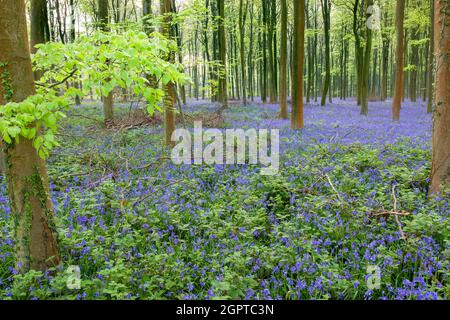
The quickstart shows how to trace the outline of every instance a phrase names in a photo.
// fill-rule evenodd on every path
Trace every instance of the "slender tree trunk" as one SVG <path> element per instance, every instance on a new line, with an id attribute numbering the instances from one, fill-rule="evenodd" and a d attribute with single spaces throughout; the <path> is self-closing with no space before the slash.
<path id="1" fill-rule="evenodd" d="M 293 129 L 300 129 L 304 127 L 303 114 L 303 75 L 304 53 L 305 16 L 305 0 L 294 0 L 294 25 L 293 68 L 292 91 L 293 98 L 292 104 L 291 127 Z"/>
<path id="2" fill-rule="evenodd" d="M 368 115 L 368 104 L 369 82 L 369 76 L 371 56 L 372 46 L 372 30 L 366 26 L 366 42 L 365 51 L 362 70 L 362 77 L 361 100 L 361 107 L 360 111 L 361 115 Z M 373 2 L 372 0 L 368 0 L 366 10 Z"/>
<path id="3" fill-rule="evenodd" d="M 254 100 L 254 70 L 253 55 L 254 37 L 253 24 L 253 20 L 254 6 L 252 1 L 250 1 L 250 17 L 251 21 L 250 26 L 250 38 L 248 58 L 248 72 L 249 92 L 252 103 Z"/>
<path id="4" fill-rule="evenodd" d="M 396 55 L 396 64 L 395 85 L 394 96 L 392 104 L 392 114 L 394 122 L 400 120 L 400 112 L 401 104 L 403 93 L 403 79 L 404 57 L 404 14 L 405 5 L 404 0 L 397 0 L 396 13 L 396 30 L 397 34 Z"/>
<path id="5" fill-rule="evenodd" d="M 39 157 L 32 141 L 21 137 L 18 143 L 14 142 L 7 145 L 3 144 L 3 150 L 6 154 L 8 187 L 11 207 L 15 223 L 14 227 L 16 244 L 16 255 L 17 267 L 20 272 L 25 272 L 30 269 L 44 270 L 58 264 L 60 260 L 53 219 L 53 210 L 49 193 L 49 186 L 45 162 Z M 0 60 L 6 65 L 0 68 L 1 73 L 8 72 L 10 76 L 10 84 L 14 91 L 11 101 L 19 102 L 35 94 L 34 82 L 30 56 L 30 49 L 28 40 L 25 5 L 25 0 L 1 0 L 0 5 Z M 0 105 L 6 103 L 4 94 L 0 94 Z M 0 84 L 0 91 L 4 90 Z"/>
<path id="6" fill-rule="evenodd" d="M 76 27 L 75 7 L 75 0 L 70 0 L 70 26 L 69 39 L 71 43 L 75 42 L 76 36 L 76 30 L 75 25 Z M 77 106 L 81 105 L 81 99 L 79 95 L 75 95 L 75 103 Z M 74 87 L 78 89 L 81 85 L 77 82 L 74 82 Z"/>
<path id="7" fill-rule="evenodd" d="M 382 66 L 381 93 L 381 100 L 384 101 L 386 100 L 388 95 L 387 91 L 388 87 L 388 75 L 389 53 L 389 40 L 387 35 L 383 35 L 382 46 Z"/>
<path id="8" fill-rule="evenodd" d="M 164 99 L 165 123 L 165 144 L 168 146 L 173 146 L 174 142 L 171 140 L 172 134 L 175 130 L 175 110 L 174 105 L 176 97 L 175 92 L 175 84 L 172 82 L 170 82 L 163 86 L 165 94 Z M 160 0 L 160 13 L 164 16 L 163 21 L 161 25 L 161 33 L 168 38 L 173 38 L 173 34 L 171 26 L 171 14 L 172 10 L 171 6 L 172 4 L 171 0 Z M 170 52 L 168 58 L 168 62 L 175 63 L 175 57 L 173 52 Z"/>
<path id="9" fill-rule="evenodd" d="M 145 33 L 146 33 L 149 37 L 154 30 L 154 27 L 151 20 L 153 18 L 152 11 L 152 0 L 143 0 L 142 6 L 143 8 L 143 28 Z M 152 88 L 157 88 L 157 81 L 156 76 L 152 75 L 147 75 L 146 77 L 149 83 L 149 87 Z"/>
<path id="10" fill-rule="evenodd" d="M 362 82 L 362 78 L 363 56 L 364 52 L 361 43 L 361 39 L 358 25 L 359 21 L 360 0 L 355 0 L 353 8 L 353 32 L 355 39 L 355 55 L 356 77 L 356 92 L 357 104 L 359 105 L 361 104 Z"/>
<path id="11" fill-rule="evenodd" d="M 410 70 L 409 89 L 409 93 L 410 99 L 413 103 L 417 101 L 417 76 L 419 68 L 419 54 L 419 50 L 418 45 L 412 42 L 411 43 L 411 50 L 410 63 L 413 67 L 411 71 Z M 412 29 L 411 40 L 417 40 L 418 34 L 418 30 L 417 29 L 413 30 Z"/>
<path id="12" fill-rule="evenodd" d="M 219 78 L 219 100 L 223 106 L 227 107 L 228 103 L 227 90 L 228 89 L 227 82 L 227 77 L 226 54 L 226 46 L 225 23 L 225 11 L 224 0 L 217 0 L 218 10 L 219 25 L 218 26 L 218 33 L 219 57 L 220 57 L 219 61 L 221 65 L 222 73 L 223 73 Z"/>
<path id="13" fill-rule="evenodd" d="M 331 85 L 331 75 L 330 52 L 330 22 L 331 0 L 321 0 L 322 6 L 322 12 L 324 24 L 325 44 L 325 79 L 323 87 L 322 95 L 321 100 L 321 105 L 324 106 L 326 102 L 327 95 Z M 330 100 L 331 103 L 331 97 Z"/>
<path id="14" fill-rule="evenodd" d="M 267 95 L 268 75 L 268 71 L 267 64 L 268 66 L 267 57 L 267 40 L 268 34 L 267 36 L 268 23 L 267 0 L 263 0 L 262 9 L 262 22 L 263 24 L 261 34 L 262 40 L 261 45 L 261 49 L 263 53 L 262 58 L 261 82 L 261 98 L 263 103 L 267 103 Z"/>
<path id="15" fill-rule="evenodd" d="M 182 38 L 182 34 L 180 29 L 178 23 L 174 23 L 175 34 L 178 50 L 178 62 L 179 62 L 181 66 L 183 62 L 183 55 Z M 186 96 L 186 89 L 184 84 L 180 85 L 179 86 L 181 98 L 181 99 L 184 105 L 188 104 L 187 103 Z M 172 0 L 172 10 L 175 15 L 177 11 L 175 4 L 176 4 L 175 0 Z"/>
<path id="16" fill-rule="evenodd" d="M 100 29 L 106 32 L 109 28 L 108 29 L 109 15 L 109 11 L 108 0 L 98 0 L 98 22 Z M 112 91 L 105 97 L 103 97 L 104 121 L 109 121 L 114 119 L 114 108 L 113 110 L 114 102 L 114 91 Z"/>
<path id="17" fill-rule="evenodd" d="M 274 24 L 275 24 L 273 12 L 274 10 L 273 5 L 275 0 L 267 0 L 268 24 L 268 31 L 267 40 L 268 38 L 267 47 L 269 55 L 268 60 L 269 58 L 269 75 L 268 73 L 269 79 L 269 98 L 270 103 L 276 103 L 276 86 L 275 63 L 275 58 L 273 50 L 274 30 Z"/>
<path id="18" fill-rule="evenodd" d="M 246 80 L 246 76 L 245 53 L 245 27 L 247 12 L 248 4 L 247 0 L 246 2 L 245 9 L 243 2 L 245 0 L 240 0 L 239 6 L 239 10 L 240 42 L 240 58 L 241 66 L 242 94 L 243 104 L 246 105 L 247 103 Z"/>
<path id="19" fill-rule="evenodd" d="M 36 45 L 40 44 L 45 43 L 50 40 L 48 32 L 48 21 L 47 4 L 45 0 L 31 0 L 31 6 L 30 41 L 31 42 L 30 47 L 31 53 L 34 54 L 37 52 Z M 34 71 L 34 77 L 36 81 L 40 79 L 42 75 L 42 71 Z"/>
<path id="20" fill-rule="evenodd" d="M 281 22 L 280 45 L 280 106 L 280 118 L 284 119 L 288 119 L 287 102 L 287 95 L 288 91 L 287 84 L 287 57 L 288 53 L 287 36 L 287 4 L 286 0 L 281 0 Z"/>
<path id="21" fill-rule="evenodd" d="M 433 113 L 432 163 L 431 176 L 431 184 L 430 189 L 431 193 L 436 193 L 441 191 L 450 186 L 450 65 L 449 61 L 450 51 L 450 25 L 448 13 L 449 5 L 448 0 L 435 0 L 434 5 L 434 19 L 435 27 L 434 42 L 436 65 L 435 104 L 435 109 Z"/>
<path id="22" fill-rule="evenodd" d="M 432 112 L 433 100 L 433 87 L 434 59 L 434 32 L 435 34 L 434 26 L 435 22 L 434 21 L 434 0 L 431 1 L 431 20 L 430 33 L 429 56 L 428 76 L 427 87 L 427 95 L 428 99 L 427 104 L 427 112 L 430 113 Z"/>

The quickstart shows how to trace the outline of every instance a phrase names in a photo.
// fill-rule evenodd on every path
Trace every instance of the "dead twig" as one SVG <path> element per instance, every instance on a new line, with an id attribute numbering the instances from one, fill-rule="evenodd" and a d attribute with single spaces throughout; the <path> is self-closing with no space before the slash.
<path id="1" fill-rule="evenodd" d="M 333 184 L 328 174 L 325 173 L 326 179 L 327 177 L 328 182 L 337 196 L 339 200 L 341 203 L 345 203 L 342 198 L 341 196 Z"/>

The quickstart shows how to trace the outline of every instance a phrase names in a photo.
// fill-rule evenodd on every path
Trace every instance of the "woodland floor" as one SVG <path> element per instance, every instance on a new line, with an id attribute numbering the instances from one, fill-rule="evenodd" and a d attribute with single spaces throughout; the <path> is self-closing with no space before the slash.
<path id="1" fill-rule="evenodd" d="M 289 120 L 277 120 L 278 105 L 252 103 L 245 107 L 233 102 L 225 113 L 224 128 L 280 128 L 280 173 L 276 176 L 262 176 L 255 165 L 217 166 L 177 166 L 165 158 L 170 154 L 162 145 L 161 125 L 125 130 L 104 129 L 101 124 L 101 107 L 92 101 L 71 110 L 60 131 L 61 146 L 55 150 L 49 160 L 51 190 L 64 264 L 54 272 L 16 275 L 13 256 L 12 223 L 4 178 L 0 177 L 0 298 L 47 299 L 168 299 L 181 298 L 192 299 L 227 298 L 256 299 L 449 299 L 449 193 L 428 200 L 427 190 L 430 167 L 431 116 L 426 113 L 426 104 L 406 102 L 403 106 L 400 123 L 391 122 L 390 102 L 370 102 L 368 117 L 361 116 L 354 100 L 336 101 L 322 108 L 316 102 L 305 106 L 305 130 L 297 131 L 289 130 Z M 81 266 L 81 290 L 69 290 L 66 285 L 68 274 L 64 271 L 71 265 Z M 213 112 L 218 106 L 194 100 L 184 111 L 190 114 Z M 371 266 L 380 267 L 381 286 L 372 290 L 368 287 L 373 279 L 366 269 Z M 405 239 L 402 235 L 392 212 L 404 213 L 399 218 Z M 127 114 L 129 104 L 117 106 L 116 114 Z"/>

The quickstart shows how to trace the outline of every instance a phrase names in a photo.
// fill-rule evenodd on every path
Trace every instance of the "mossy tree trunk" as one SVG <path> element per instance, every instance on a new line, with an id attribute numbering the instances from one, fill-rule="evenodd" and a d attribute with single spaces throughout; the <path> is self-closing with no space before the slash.
<path id="1" fill-rule="evenodd" d="M 45 162 L 38 155 L 31 141 L 21 137 L 19 143 L 3 144 L 3 148 L 6 158 L 6 171 L 10 201 L 14 221 L 17 269 L 21 272 L 25 272 L 30 269 L 44 270 L 58 264 L 60 260 L 53 219 L 53 211 L 49 193 L 49 186 Z M 0 72 L 8 72 L 10 76 L 10 86 L 14 92 L 10 101 L 19 102 L 31 95 L 35 94 L 34 81 L 30 57 L 30 51 L 27 30 L 25 4 L 25 0 L 1 0 L 0 5 L 0 61 L 7 66 L 0 68 Z M 0 93 L 0 105 L 6 103 L 4 95 Z"/>
<path id="2" fill-rule="evenodd" d="M 442 191 L 443 187 L 450 187 L 450 65 L 449 61 L 450 51 L 450 29 L 448 13 L 448 0 L 435 0 L 434 15 L 435 30 L 434 37 L 434 49 L 436 62 L 435 89 L 435 109 L 433 113 L 432 164 L 431 181 L 430 192 L 435 193 Z"/>

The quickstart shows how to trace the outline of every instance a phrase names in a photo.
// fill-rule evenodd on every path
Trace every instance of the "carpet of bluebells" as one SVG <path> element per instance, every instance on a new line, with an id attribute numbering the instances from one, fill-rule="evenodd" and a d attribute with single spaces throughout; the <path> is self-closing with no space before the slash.
<path id="1" fill-rule="evenodd" d="M 255 103 L 244 107 L 235 103 L 226 112 L 223 128 L 280 128 L 280 173 L 275 176 L 261 176 L 257 165 L 175 166 L 168 158 L 170 152 L 162 146 L 162 127 L 150 127 L 119 131 L 103 129 L 94 119 L 102 119 L 99 103 L 88 103 L 71 111 L 60 132 L 61 146 L 54 151 L 48 162 L 51 189 L 63 261 L 62 265 L 45 273 L 33 271 L 21 276 L 14 268 L 12 221 L 4 178 L 0 178 L 0 299 L 448 299 L 450 295 L 449 276 L 449 189 L 435 197 L 428 197 L 431 154 L 431 117 L 422 103 L 404 103 L 400 123 L 391 122 L 390 102 L 371 102 L 369 117 L 360 116 L 354 100 L 335 102 L 324 107 L 312 103 L 305 106 L 305 130 L 295 132 L 289 128 L 289 121 L 277 119 L 278 105 Z M 79 266 L 81 270 L 81 289 L 69 289 L 67 284 L 70 279 L 69 266 Z M 218 106 L 198 101 L 189 104 L 185 112 L 196 113 L 213 112 Z M 382 216 L 376 214 L 394 209 L 411 214 L 398 218 L 406 238 L 401 237 L 399 226 L 392 215 Z M 379 267 L 381 277 L 380 286 L 373 287 L 374 275 L 367 268 Z M 127 112 L 128 106 L 118 105 L 116 113 Z"/>

